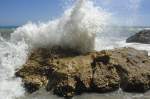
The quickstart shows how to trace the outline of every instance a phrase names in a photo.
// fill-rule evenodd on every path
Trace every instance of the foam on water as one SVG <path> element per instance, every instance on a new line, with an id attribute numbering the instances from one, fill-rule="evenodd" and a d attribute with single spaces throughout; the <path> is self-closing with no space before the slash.
<path id="1" fill-rule="evenodd" d="M 24 95 L 24 90 L 22 86 L 21 80 L 19 78 L 15 78 L 15 73 L 16 69 L 21 68 L 22 65 L 26 62 L 28 55 L 33 48 L 46 47 L 60 46 L 64 48 L 71 48 L 80 52 L 84 53 L 90 51 L 94 49 L 95 41 L 95 36 L 97 32 L 101 33 L 110 17 L 110 14 L 106 12 L 101 8 L 97 7 L 95 7 L 92 1 L 84 0 L 77 0 L 75 4 L 70 8 L 64 12 L 64 14 L 60 18 L 50 21 L 46 23 L 41 23 L 37 24 L 30 22 L 25 25 L 21 27 L 17 28 L 15 32 L 11 34 L 10 40 L 7 41 L 1 37 L 0 42 L 0 69 L 0 99 L 13 99 Z"/>
<path id="2" fill-rule="evenodd" d="M 14 44 L 6 41 L 2 38 L 0 38 L 0 99 L 14 99 L 16 97 L 22 96 L 24 94 L 24 90 L 21 85 L 22 84 L 21 79 L 17 78 L 14 77 L 15 70 L 19 68 L 19 66 L 23 65 L 25 63 L 27 56 L 27 47 L 25 43 L 23 42 L 19 42 L 15 44 Z"/>
<path id="3" fill-rule="evenodd" d="M 140 50 L 144 50 L 148 51 L 149 56 L 150 54 L 150 44 L 133 43 L 126 43 L 126 39 L 131 36 L 143 29 L 147 29 L 148 28 L 143 28 L 127 27 L 129 28 L 121 27 L 123 28 L 117 27 L 107 27 L 107 29 L 102 32 L 104 33 L 98 34 L 97 33 L 96 42 L 95 41 L 96 46 L 95 49 L 98 50 L 111 49 L 123 47 L 130 47 Z"/>

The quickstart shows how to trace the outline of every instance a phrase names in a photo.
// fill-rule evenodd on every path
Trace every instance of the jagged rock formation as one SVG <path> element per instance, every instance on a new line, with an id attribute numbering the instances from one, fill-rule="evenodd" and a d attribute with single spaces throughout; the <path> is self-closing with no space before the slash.
<path id="1" fill-rule="evenodd" d="M 21 77 L 24 83 L 24 85 L 27 91 L 31 93 L 43 87 L 45 87 L 47 91 L 53 91 L 55 95 L 66 97 L 71 97 L 75 95 L 80 94 L 84 92 L 95 92 L 102 93 L 117 90 L 120 86 L 124 91 L 133 92 L 144 92 L 150 89 L 150 59 L 147 52 L 143 51 L 139 51 L 132 48 L 125 48 L 110 50 L 106 50 L 98 52 L 93 52 L 81 55 L 77 53 L 70 50 L 63 50 L 60 48 L 55 48 L 51 50 L 45 49 L 38 49 L 34 51 L 31 54 L 27 62 L 21 69 L 16 72 L 16 76 Z"/>
<path id="2" fill-rule="evenodd" d="M 150 30 L 143 30 L 138 33 L 130 37 L 125 41 L 129 43 L 130 43 L 134 42 L 132 43 L 139 43 L 150 44 Z"/>

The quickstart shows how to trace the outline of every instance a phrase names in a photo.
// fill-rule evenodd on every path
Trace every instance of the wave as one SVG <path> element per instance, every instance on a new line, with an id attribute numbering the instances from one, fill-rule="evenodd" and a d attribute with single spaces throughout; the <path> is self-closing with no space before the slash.
<path id="1" fill-rule="evenodd" d="M 63 48 L 67 48 L 75 50 L 79 52 L 84 53 L 88 52 L 94 49 L 95 45 L 96 32 L 97 33 L 103 31 L 105 27 L 108 23 L 109 17 L 110 19 L 110 14 L 99 7 L 95 7 L 92 1 L 84 0 L 77 0 L 73 6 L 66 10 L 62 16 L 63 17 L 57 18 L 59 19 L 52 20 L 46 23 L 38 23 L 38 24 L 30 22 L 22 26 L 17 28 L 12 34 L 11 32 L 10 40 L 6 41 L 5 39 L 1 37 L 0 40 L 0 82 L 0 99 L 14 99 L 18 97 L 24 96 L 25 92 L 23 87 L 22 84 L 21 79 L 17 78 L 15 78 L 15 71 L 21 67 L 26 61 L 31 50 L 35 48 L 46 47 L 51 48 L 54 46 L 60 46 Z"/>
<path id="2" fill-rule="evenodd" d="M 79 51 L 79 52 L 84 53 L 88 52 L 94 49 L 96 32 L 97 33 L 101 33 L 107 24 L 110 17 L 110 13 L 106 12 L 100 8 L 99 7 L 95 7 L 92 1 L 82 0 L 77 0 L 77 2 L 69 9 L 65 11 L 63 15 L 59 19 L 53 20 L 47 23 L 38 23 L 40 24 L 31 23 L 31 22 L 21 27 L 20 27 L 12 34 L 12 38 L 11 39 L 18 42 L 20 40 L 24 39 L 30 47 L 34 48 L 41 47 L 47 47 L 60 46 L 63 48 L 68 48 Z"/>

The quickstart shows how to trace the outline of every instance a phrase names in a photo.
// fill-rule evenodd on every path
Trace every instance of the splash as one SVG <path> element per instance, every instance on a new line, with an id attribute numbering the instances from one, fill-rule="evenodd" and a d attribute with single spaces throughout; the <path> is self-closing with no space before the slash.
<path id="1" fill-rule="evenodd" d="M 106 25 L 106 21 L 108 21 L 110 17 L 110 14 L 106 12 L 102 9 L 98 7 L 95 7 L 92 1 L 86 0 L 77 0 L 73 6 L 69 9 L 65 11 L 63 15 L 58 19 L 51 21 L 47 23 L 38 23 L 40 24 L 29 23 L 17 29 L 12 35 L 12 40 L 15 41 L 21 40 L 24 39 L 27 44 L 34 48 L 41 47 L 47 47 L 60 46 L 63 48 L 68 48 L 79 51 L 79 52 L 84 53 L 88 52 L 94 49 L 95 43 L 95 39 L 96 33 L 103 31 Z"/>
<path id="2" fill-rule="evenodd" d="M 59 19 L 52 20 L 46 23 L 38 23 L 38 24 L 30 22 L 16 29 L 14 33 L 11 34 L 10 40 L 7 41 L 1 37 L 0 40 L 0 72 L 0 99 L 14 99 L 24 95 L 24 90 L 22 86 L 21 80 L 19 78 L 15 78 L 15 71 L 21 67 L 26 61 L 31 50 L 35 48 L 47 47 L 51 48 L 54 46 L 60 46 L 63 48 L 70 48 L 74 50 L 78 51 L 82 53 L 88 52 L 94 49 L 95 45 L 95 37 L 97 32 L 101 33 L 107 24 L 106 23 L 109 19 L 110 15 L 109 13 L 104 11 L 102 8 L 96 7 L 95 7 L 93 2 L 88 0 L 77 0 L 70 8 L 66 10 L 62 16 L 63 17 L 57 18 Z"/>
<path id="3" fill-rule="evenodd" d="M 25 43 L 23 42 L 19 42 L 15 44 L 14 44 L 10 42 L 5 41 L 3 38 L 0 38 L 0 98 L 3 99 L 14 99 L 16 97 L 22 96 L 24 94 L 24 90 L 21 85 L 22 85 L 21 79 L 17 78 L 15 78 L 14 73 L 15 75 L 15 70 L 20 66 L 24 64 L 27 58 L 27 47 Z"/>

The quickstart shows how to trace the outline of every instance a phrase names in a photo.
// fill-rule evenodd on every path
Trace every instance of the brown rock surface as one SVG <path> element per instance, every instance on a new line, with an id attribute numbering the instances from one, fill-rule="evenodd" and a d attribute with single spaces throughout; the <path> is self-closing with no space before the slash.
<path id="1" fill-rule="evenodd" d="M 80 94 L 84 92 L 97 92 L 102 93 L 116 90 L 120 87 L 125 91 L 140 92 L 144 92 L 150 89 L 150 60 L 146 51 L 139 51 L 132 48 L 124 48 L 111 50 L 107 50 L 98 52 L 93 52 L 81 55 L 77 53 L 70 50 L 63 50 L 59 48 L 54 48 L 53 50 L 43 49 L 39 49 L 32 52 L 27 62 L 21 69 L 16 72 L 16 76 L 18 76 L 22 78 L 25 86 L 28 92 L 33 92 L 43 87 L 45 87 L 48 91 L 52 91 L 57 95 L 65 97 L 72 97 L 73 95 Z"/>

